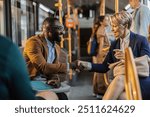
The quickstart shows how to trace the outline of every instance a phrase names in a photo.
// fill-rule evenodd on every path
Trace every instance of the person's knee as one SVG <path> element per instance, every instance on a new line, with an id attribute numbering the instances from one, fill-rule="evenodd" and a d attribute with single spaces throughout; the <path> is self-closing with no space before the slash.
<path id="1" fill-rule="evenodd" d="M 116 87 L 121 87 L 119 88 L 124 87 L 124 76 L 119 76 L 115 78 L 115 83 Z"/>
<path id="2" fill-rule="evenodd" d="M 42 92 L 38 92 L 36 95 L 36 96 L 44 98 L 46 100 L 58 100 L 58 96 L 53 92 L 49 91 L 40 91 Z"/>

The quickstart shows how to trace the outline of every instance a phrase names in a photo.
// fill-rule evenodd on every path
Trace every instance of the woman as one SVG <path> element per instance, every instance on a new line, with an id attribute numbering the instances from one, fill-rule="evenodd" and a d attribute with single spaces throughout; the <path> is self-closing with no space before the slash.
<path id="1" fill-rule="evenodd" d="M 106 28 L 109 24 L 109 21 L 108 16 L 99 16 L 98 19 L 98 30 L 96 32 L 97 40 L 98 44 L 97 55 L 95 56 L 93 56 L 93 63 L 102 63 L 106 56 L 110 46 L 110 43 L 108 38 L 106 34 Z M 104 75 L 106 74 L 98 73 L 95 72 L 93 78 L 93 90 L 94 96 L 95 94 L 98 99 L 101 96 L 99 95 L 104 95 L 105 92 L 107 88 L 107 84 L 105 82 Z"/>
<path id="2" fill-rule="evenodd" d="M 80 66 L 82 66 L 80 69 L 88 70 L 96 72 L 104 73 L 108 71 L 109 69 L 109 65 L 112 63 L 114 63 L 123 59 L 124 61 L 124 52 L 125 48 L 130 47 L 131 47 L 133 54 L 135 58 L 147 55 L 150 57 L 150 51 L 149 44 L 146 38 L 140 35 L 134 33 L 130 31 L 131 24 L 132 22 L 132 18 L 130 14 L 124 11 L 119 12 L 121 13 L 117 13 L 112 16 L 111 15 L 111 20 L 112 30 L 116 39 L 117 40 L 112 43 L 108 53 L 103 63 L 101 64 L 94 64 L 87 62 L 79 61 Z M 119 99 L 121 98 L 124 91 L 124 85 L 123 80 L 124 82 L 124 76 L 120 75 L 119 77 L 114 78 L 110 85 L 109 86 L 103 98 L 104 99 Z M 146 77 L 140 77 L 139 75 L 140 87 L 141 85 L 142 98 L 145 99 L 150 99 L 150 91 L 149 93 L 150 87 L 150 76 Z"/>

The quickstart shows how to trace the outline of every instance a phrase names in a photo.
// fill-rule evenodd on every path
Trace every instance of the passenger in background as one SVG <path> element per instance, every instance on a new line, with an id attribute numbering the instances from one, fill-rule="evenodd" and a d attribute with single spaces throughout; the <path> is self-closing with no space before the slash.
<path id="1" fill-rule="evenodd" d="M 0 36 L 0 74 L 0 100 L 26 100 L 45 99 L 58 99 L 58 98 L 55 93 L 49 91 L 45 91 L 37 94 L 38 98 L 35 95 L 35 94 L 32 89 L 30 83 L 27 70 L 25 66 L 25 62 L 23 59 L 23 58 L 16 45 L 15 45 L 8 39 L 2 36 Z"/>
<path id="2" fill-rule="evenodd" d="M 140 57 L 146 55 L 150 57 L 150 50 L 149 46 L 148 41 L 145 37 L 134 33 L 130 31 L 131 24 L 132 22 L 132 18 L 130 14 L 124 11 L 117 13 L 112 16 L 111 15 L 111 20 L 112 30 L 116 39 L 117 40 L 113 42 L 105 59 L 103 63 L 101 64 L 94 64 L 89 62 L 79 61 L 78 64 L 79 68 L 84 70 L 88 70 L 93 72 L 106 73 L 110 68 L 109 69 L 111 63 L 114 63 L 120 61 L 124 61 L 125 57 L 124 51 L 127 47 L 131 47 L 133 54 L 135 58 Z M 125 99 L 125 95 L 121 95 L 124 94 L 125 87 L 124 84 L 124 74 L 118 74 L 117 76 L 113 76 L 115 77 L 110 84 L 103 98 L 104 99 Z M 142 98 L 146 100 L 150 99 L 150 76 L 142 76 L 144 77 L 139 76 L 140 86 L 141 86 Z M 119 66 L 119 64 L 114 67 L 115 68 Z M 117 69 L 120 70 L 122 69 Z"/>
<path id="3" fill-rule="evenodd" d="M 93 56 L 93 63 L 102 63 L 106 56 L 110 46 L 110 42 L 107 36 L 106 28 L 109 24 L 109 20 L 107 16 L 99 16 L 98 19 L 98 30 L 96 32 L 97 40 L 98 44 L 97 55 L 95 56 Z M 107 88 L 107 85 L 105 81 L 106 75 L 107 74 L 100 73 L 96 73 L 95 71 L 93 78 L 93 90 L 94 96 L 95 94 L 97 98 L 100 98 L 102 94 L 103 96 Z"/>
<path id="4" fill-rule="evenodd" d="M 147 39 L 148 35 L 148 28 L 150 24 L 150 10 L 147 6 L 142 4 L 141 2 L 140 4 L 141 0 L 129 0 L 129 3 L 131 7 L 132 8 L 134 9 L 133 16 L 133 21 L 132 25 L 131 30 L 132 31 L 138 34 L 145 36 Z"/>
<path id="5" fill-rule="evenodd" d="M 150 47 L 150 24 L 149 26 L 148 33 L 148 37 L 149 45 Z"/>
<path id="6" fill-rule="evenodd" d="M 52 17 L 48 17 L 43 21 L 42 28 L 42 34 L 33 36 L 27 40 L 26 45 L 24 49 L 24 57 L 26 61 L 30 76 L 31 80 L 36 80 L 40 78 L 46 78 L 46 80 L 62 80 L 60 79 L 59 78 L 59 74 L 61 74 L 66 73 L 69 68 L 68 64 L 59 62 L 60 58 L 61 60 L 60 51 L 60 46 L 55 42 L 58 42 L 58 44 L 61 40 L 60 35 L 62 35 L 64 30 L 63 24 L 62 26 L 59 21 L 59 20 Z M 59 97 L 66 99 L 68 98 L 63 93 L 59 94 L 57 93 Z M 68 66 L 68 68 L 66 67 Z"/>

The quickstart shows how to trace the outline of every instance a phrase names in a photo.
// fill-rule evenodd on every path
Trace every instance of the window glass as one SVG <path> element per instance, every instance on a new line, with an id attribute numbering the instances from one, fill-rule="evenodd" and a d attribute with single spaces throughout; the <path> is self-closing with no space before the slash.
<path id="1" fill-rule="evenodd" d="M 23 47 L 27 38 L 27 8 L 26 10 L 27 6 L 26 2 L 28 2 L 26 0 L 21 0 L 21 43 Z"/>
<path id="2" fill-rule="evenodd" d="M 148 6 L 150 9 L 150 0 L 146 1 L 148 2 Z"/>
<path id="3" fill-rule="evenodd" d="M 12 36 L 13 42 L 17 44 L 17 45 L 21 45 L 21 25 L 20 27 L 21 23 L 21 18 L 20 20 L 21 13 L 20 6 L 21 8 L 19 0 L 11 0 L 11 6 L 12 20 Z"/>
<path id="4" fill-rule="evenodd" d="M 1 0 L 0 3 L 0 34 L 4 35 L 4 6 L 3 8 L 4 5 L 3 0 Z"/>
<path id="5" fill-rule="evenodd" d="M 24 46 L 27 39 L 29 37 L 34 34 L 34 17 L 32 8 L 33 6 L 32 2 L 29 0 L 11 0 L 11 5 L 12 21 L 12 36 L 13 42 L 17 44 L 19 46 Z"/>
<path id="6" fill-rule="evenodd" d="M 38 19 L 39 23 L 39 28 L 38 26 L 39 30 L 41 30 L 42 23 L 45 18 L 49 16 L 48 12 L 45 11 L 39 7 L 39 21 Z"/>

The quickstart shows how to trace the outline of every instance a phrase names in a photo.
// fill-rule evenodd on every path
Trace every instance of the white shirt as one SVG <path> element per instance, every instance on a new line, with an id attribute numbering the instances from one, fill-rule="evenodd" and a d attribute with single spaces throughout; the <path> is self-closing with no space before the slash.
<path id="1" fill-rule="evenodd" d="M 47 63 L 53 63 L 54 60 L 56 56 L 55 55 L 55 44 L 53 44 L 47 39 L 46 38 L 48 49 L 48 54 Z"/>
<path id="2" fill-rule="evenodd" d="M 120 37 L 120 48 L 124 53 L 125 50 L 129 45 L 130 32 L 124 37 L 126 38 L 122 39 Z"/>

